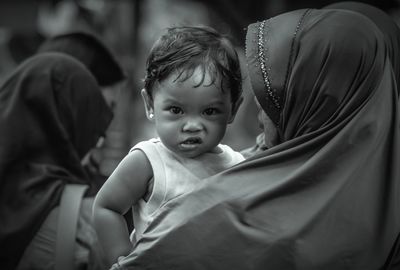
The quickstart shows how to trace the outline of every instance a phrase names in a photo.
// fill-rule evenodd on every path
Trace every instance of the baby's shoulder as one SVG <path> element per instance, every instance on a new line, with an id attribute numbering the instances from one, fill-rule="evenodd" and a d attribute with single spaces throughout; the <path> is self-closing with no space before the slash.
<path id="1" fill-rule="evenodd" d="M 130 152 L 134 151 L 135 150 L 141 150 L 153 147 L 159 147 L 157 146 L 161 145 L 161 140 L 158 138 L 151 138 L 151 139 L 143 141 L 140 142 L 133 146 L 129 151 Z"/>
<path id="2" fill-rule="evenodd" d="M 237 162 L 243 161 L 245 159 L 243 155 L 239 152 L 234 150 L 234 149 L 227 145 L 223 144 L 219 144 L 218 146 L 222 151 L 222 153 L 226 156 L 234 157 L 234 158 L 236 161 Z"/>

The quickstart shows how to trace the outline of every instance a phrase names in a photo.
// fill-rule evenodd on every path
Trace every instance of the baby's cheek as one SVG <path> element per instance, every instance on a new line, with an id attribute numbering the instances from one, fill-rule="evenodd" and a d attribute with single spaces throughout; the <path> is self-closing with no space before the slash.
<path id="1" fill-rule="evenodd" d="M 177 137 L 177 135 L 180 131 L 180 129 L 177 125 L 167 124 L 163 123 L 165 124 L 157 125 L 157 132 L 159 137 L 164 140 L 170 141 Z"/>

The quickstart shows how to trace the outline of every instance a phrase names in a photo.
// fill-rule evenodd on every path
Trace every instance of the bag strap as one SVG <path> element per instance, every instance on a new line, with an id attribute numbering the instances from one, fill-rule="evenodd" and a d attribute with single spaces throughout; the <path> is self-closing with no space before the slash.
<path id="1" fill-rule="evenodd" d="M 73 184 L 67 184 L 64 189 L 61 197 L 58 220 L 56 244 L 55 259 L 55 270 L 69 270 L 74 269 L 74 256 L 77 226 L 81 203 L 84 194 L 89 187 L 85 185 Z"/>

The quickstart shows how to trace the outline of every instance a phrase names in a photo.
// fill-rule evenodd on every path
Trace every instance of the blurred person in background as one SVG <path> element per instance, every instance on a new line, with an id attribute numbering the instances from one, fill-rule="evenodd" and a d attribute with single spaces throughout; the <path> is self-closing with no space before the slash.
<path id="1" fill-rule="evenodd" d="M 58 35 L 57 35 L 46 40 L 38 49 L 37 53 L 56 52 L 67 54 L 82 62 L 95 78 L 109 106 L 113 109 L 115 108 L 119 92 L 122 85 L 126 78 L 123 69 L 110 49 L 98 38 L 93 34 L 82 32 L 72 32 Z M 100 164 L 102 161 L 102 150 L 105 145 L 101 143 L 88 153 L 83 161 L 85 167 L 97 184 L 97 191 L 108 177 L 101 171 Z"/>
<path id="2" fill-rule="evenodd" d="M 1 252 L 0 269 L 55 269 L 56 240 L 60 235 L 67 234 L 67 231 L 58 232 L 58 222 L 61 217 L 60 210 L 60 200 L 66 189 L 72 184 L 93 186 L 93 182 L 81 162 L 84 157 L 96 144 L 104 134 L 112 118 L 112 113 L 103 96 L 96 80 L 84 65 L 72 57 L 62 53 L 42 53 L 29 58 L 19 65 L 0 87 L 0 221 L 0 244 Z M 96 234 L 92 226 L 91 215 L 93 196 L 92 188 L 85 194 L 77 213 L 77 222 L 76 235 L 71 235 L 73 246 L 73 269 L 102 269 L 102 258 L 98 248 Z"/>
<path id="3" fill-rule="evenodd" d="M 46 40 L 38 49 L 37 53 L 56 52 L 67 54 L 82 62 L 95 78 L 109 106 L 114 113 L 119 99 L 119 95 L 125 85 L 126 79 L 125 72 L 112 51 L 105 44 L 105 43 L 93 34 L 86 32 L 76 31 L 78 32 L 70 32 L 54 36 Z M 89 151 L 82 161 L 82 164 L 87 171 L 93 182 L 92 188 L 94 193 L 99 190 L 111 172 L 104 168 L 103 164 L 106 160 L 105 151 L 113 148 L 113 144 L 120 145 L 122 142 L 115 142 L 108 136 L 113 123 L 95 147 Z M 126 219 L 129 230 L 133 230 L 132 214 L 127 212 Z"/>

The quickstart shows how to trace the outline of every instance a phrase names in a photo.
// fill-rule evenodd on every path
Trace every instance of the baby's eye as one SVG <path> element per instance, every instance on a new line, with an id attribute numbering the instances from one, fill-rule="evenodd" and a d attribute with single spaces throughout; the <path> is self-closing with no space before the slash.
<path id="1" fill-rule="evenodd" d="M 221 111 L 216 108 L 208 108 L 204 110 L 204 114 L 208 116 L 214 115 L 219 113 Z"/>
<path id="2" fill-rule="evenodd" d="M 175 106 L 171 106 L 169 109 L 169 113 L 170 112 L 173 114 L 182 114 L 183 112 L 184 111 L 180 108 Z"/>

